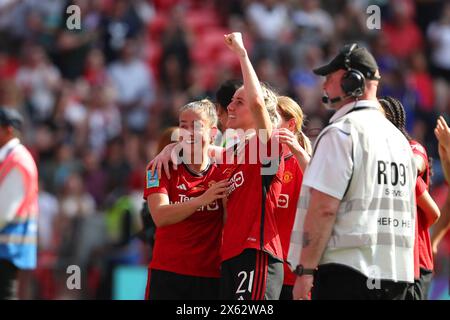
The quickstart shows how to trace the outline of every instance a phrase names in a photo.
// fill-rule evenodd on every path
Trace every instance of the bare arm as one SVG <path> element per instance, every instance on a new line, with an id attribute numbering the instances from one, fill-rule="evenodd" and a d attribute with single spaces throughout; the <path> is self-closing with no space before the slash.
<path id="1" fill-rule="evenodd" d="M 204 193 L 200 196 L 185 202 L 173 204 L 170 204 L 168 195 L 163 193 L 157 193 L 149 195 L 147 199 L 148 207 L 156 226 L 159 227 L 170 225 L 180 222 L 192 215 L 197 209 L 210 203 L 217 199 L 222 199 L 225 197 L 225 193 L 227 189 L 228 181 L 226 180 L 222 180 L 212 186 Z"/>
<path id="2" fill-rule="evenodd" d="M 438 149 L 442 167 L 445 179 L 448 182 L 450 182 L 450 161 L 447 155 L 447 152 L 443 145 L 440 142 L 438 148 Z"/>
<path id="3" fill-rule="evenodd" d="M 318 265 L 331 235 L 333 226 L 336 219 L 336 214 L 341 200 L 339 200 L 312 188 L 310 204 L 307 211 L 304 223 L 303 234 L 303 247 L 300 258 L 299 263 L 303 265 L 305 269 L 315 269 Z M 293 291 L 293 296 L 294 300 L 301 299 L 309 299 L 309 294 L 313 284 L 313 276 L 309 275 L 297 276 Z"/>
<path id="4" fill-rule="evenodd" d="M 439 154 L 446 181 L 450 184 L 450 129 L 447 124 L 444 118 L 441 115 L 437 121 L 437 123 L 434 132 L 439 142 L 439 149 L 438 147 Z"/>
<path id="5" fill-rule="evenodd" d="M 278 138 L 281 143 L 287 145 L 292 153 L 296 158 L 301 168 L 302 172 L 304 172 L 311 158 L 310 156 L 300 144 L 298 141 L 296 136 L 289 130 L 285 128 L 281 128 L 274 131 L 274 137 Z"/>
<path id="6" fill-rule="evenodd" d="M 271 137 L 273 128 L 270 119 L 270 117 L 265 105 L 263 91 L 255 71 L 248 56 L 247 52 L 244 46 L 241 33 L 235 32 L 231 34 L 225 35 L 225 42 L 230 49 L 235 53 L 236 53 L 239 59 L 244 83 L 245 97 L 256 123 L 256 129 L 265 129 L 267 133 L 267 140 Z"/>
<path id="7" fill-rule="evenodd" d="M 424 191 L 417 199 L 417 206 L 422 209 L 423 213 L 425 214 L 425 218 L 427 226 L 428 227 L 432 226 L 439 218 L 440 216 L 440 209 L 432 198 L 428 191 Z"/>
<path id="8" fill-rule="evenodd" d="M 306 268 L 316 268 L 319 263 L 331 235 L 332 229 L 336 219 L 336 214 L 340 204 L 340 200 L 314 189 L 311 189 L 311 199 L 309 207 L 307 211 L 304 223 L 303 242 L 303 247 L 299 263 L 300 262 Z"/>
<path id="9" fill-rule="evenodd" d="M 442 213 L 441 217 L 439 218 L 434 227 L 432 230 L 431 237 L 433 252 L 436 253 L 440 242 L 450 228 L 450 194 L 448 194 L 445 202 L 443 207 L 441 211 Z"/>

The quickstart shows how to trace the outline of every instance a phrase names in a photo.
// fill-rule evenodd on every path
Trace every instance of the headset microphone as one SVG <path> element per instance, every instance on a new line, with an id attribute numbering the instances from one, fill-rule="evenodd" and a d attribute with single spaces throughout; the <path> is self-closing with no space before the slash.
<path id="1" fill-rule="evenodd" d="M 341 96 L 333 98 L 329 98 L 328 96 L 324 95 L 322 98 L 322 102 L 325 104 L 333 104 L 342 100 L 348 96 L 341 97 L 343 96 Z"/>

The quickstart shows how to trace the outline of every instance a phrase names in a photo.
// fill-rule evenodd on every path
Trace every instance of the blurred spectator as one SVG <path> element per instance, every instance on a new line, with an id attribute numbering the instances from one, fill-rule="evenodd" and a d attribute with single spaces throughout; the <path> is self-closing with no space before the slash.
<path id="1" fill-rule="evenodd" d="M 20 109 L 22 108 L 23 101 L 22 100 L 22 93 L 19 87 L 15 83 L 14 81 L 8 80 L 0 80 L 0 106 L 5 106 Z"/>
<path id="2" fill-rule="evenodd" d="M 255 42 L 252 56 L 257 60 L 268 58 L 276 63 L 279 63 L 279 54 L 280 46 L 287 41 L 290 36 L 290 28 L 288 12 L 288 7 L 285 1 L 263 0 L 253 1 L 246 9 L 246 15 L 250 24 L 250 27 L 254 34 Z"/>
<path id="3" fill-rule="evenodd" d="M 117 102 L 119 103 L 120 108 L 124 113 L 124 119 L 127 128 L 139 132 L 143 131 L 149 118 L 149 110 L 155 98 L 155 85 L 153 76 L 148 67 L 137 55 L 136 48 L 136 40 L 128 39 L 122 49 L 120 59 L 109 66 L 109 75 L 118 92 Z"/>
<path id="4" fill-rule="evenodd" d="M 91 215 L 95 213 L 96 209 L 95 201 L 90 194 L 85 191 L 83 181 L 81 176 L 77 173 L 72 173 L 65 181 L 63 188 L 63 193 L 61 199 L 61 213 L 64 217 L 69 219 L 77 217 L 83 217 Z"/>
<path id="5" fill-rule="evenodd" d="M 103 32 L 103 39 L 107 61 L 110 62 L 119 58 L 119 54 L 129 38 L 136 37 L 142 28 L 142 22 L 135 9 L 128 0 L 116 0 L 114 1 L 109 1 L 111 7 L 107 8 L 108 14 L 103 16 L 102 26 Z"/>
<path id="6" fill-rule="evenodd" d="M 68 23 L 68 19 L 72 19 L 71 14 L 67 13 L 64 7 L 64 17 L 55 35 L 54 45 L 55 49 L 52 55 L 56 64 L 64 77 L 71 80 L 77 79 L 83 72 L 83 68 L 81 67 L 84 63 L 85 59 L 90 47 L 97 41 L 100 22 L 99 1 L 79 0 L 72 0 L 67 5 L 77 5 L 82 15 L 80 18 L 80 24 L 79 28 L 69 29 Z"/>
<path id="7" fill-rule="evenodd" d="M 441 16 L 438 21 L 435 21 L 430 24 L 427 30 L 427 36 L 432 48 L 431 60 L 433 68 L 433 75 L 444 78 L 446 81 L 450 83 L 450 3 L 446 3 L 441 12 Z"/>
<path id="8" fill-rule="evenodd" d="M 386 37 L 388 42 L 388 47 L 391 53 L 396 57 L 400 59 L 406 58 L 416 51 L 423 49 L 423 36 L 414 20 L 415 8 L 412 0 L 398 0 L 390 2 L 391 16 L 388 22 L 382 25 L 383 33 Z"/>
<path id="9" fill-rule="evenodd" d="M 172 14 L 167 26 L 162 36 L 162 60 L 159 69 L 162 88 L 166 94 L 178 90 L 186 90 L 188 83 L 189 69 L 191 65 L 187 37 L 180 20 L 181 16 L 175 12 Z"/>
<path id="10" fill-rule="evenodd" d="M 82 178 L 78 173 L 74 173 L 66 180 L 60 200 L 60 214 L 58 218 L 59 243 L 58 254 L 59 265 L 63 269 L 72 264 L 79 265 L 80 261 L 77 260 L 78 249 L 80 238 L 79 234 L 81 229 L 81 224 L 84 218 L 91 216 L 95 213 L 96 209 L 95 202 L 91 195 L 85 191 Z"/>
<path id="11" fill-rule="evenodd" d="M 91 150 L 86 150 L 83 156 L 83 176 L 84 184 L 85 188 L 94 199 L 98 208 L 103 208 L 106 194 L 107 178 L 106 174 L 102 167 L 100 162 L 101 158 L 101 155 Z"/>
<path id="12" fill-rule="evenodd" d="M 57 190 L 62 190 L 67 180 L 71 175 L 80 171 L 80 165 L 79 161 L 75 158 L 73 145 L 65 144 L 61 144 L 57 150 L 56 155 L 56 161 L 55 170 L 53 174 L 54 178 L 54 185 Z"/>
<path id="13" fill-rule="evenodd" d="M 402 102 L 407 116 L 406 121 L 406 128 L 408 132 L 412 132 L 414 125 L 415 119 L 418 94 L 410 85 L 410 83 L 406 81 L 406 74 L 402 72 L 402 68 L 398 66 L 393 69 L 387 72 L 383 76 L 383 82 L 381 83 L 381 87 L 377 93 L 381 96 L 391 96 L 395 97 Z"/>
<path id="14" fill-rule="evenodd" d="M 317 112 L 319 107 L 321 104 L 321 98 L 323 93 L 321 85 L 321 79 L 314 74 L 312 72 L 309 66 L 319 65 L 322 61 L 322 51 L 317 46 L 311 46 L 306 49 L 304 60 L 306 61 L 303 65 L 291 70 L 289 77 L 290 83 L 296 96 L 300 102 L 300 104 L 305 113 L 310 115 Z"/>
<path id="15" fill-rule="evenodd" d="M 55 92 L 59 86 L 61 80 L 61 76 L 59 70 L 51 64 L 47 57 L 45 52 L 42 47 L 35 45 L 31 45 L 23 49 L 24 55 L 24 63 L 19 69 L 16 76 L 16 81 L 24 94 L 27 103 L 29 107 L 29 111 L 32 119 L 36 121 L 44 121 L 49 119 L 53 111 L 55 100 Z"/>
<path id="16" fill-rule="evenodd" d="M 300 0 L 300 8 L 294 12 L 292 18 L 297 27 L 301 28 L 303 30 L 302 37 L 309 42 L 321 43 L 325 42 L 333 35 L 334 25 L 333 19 L 331 17 L 327 12 L 320 7 L 320 0 Z"/>
<path id="17" fill-rule="evenodd" d="M 249 21 L 255 29 L 257 38 L 262 40 L 279 41 L 288 27 L 288 8 L 285 1 L 266 0 L 257 0 L 251 2 L 246 11 Z"/>
<path id="18" fill-rule="evenodd" d="M 129 164 L 126 160 L 123 150 L 124 150 L 124 141 L 119 137 L 108 141 L 105 157 L 104 156 L 105 163 L 101 166 L 103 166 L 106 172 L 108 178 L 107 189 L 107 200 L 111 203 L 120 196 L 126 193 L 126 189 L 127 187 L 126 183 L 131 169 Z"/>
<path id="19" fill-rule="evenodd" d="M 56 161 L 55 154 L 56 147 L 58 142 L 54 137 L 54 129 L 52 125 L 46 124 L 41 124 L 36 127 L 33 138 L 31 141 L 34 148 L 34 151 L 37 157 L 37 162 L 39 177 L 50 192 L 56 193 L 54 185 L 54 176 Z"/>
<path id="20" fill-rule="evenodd" d="M 365 40 L 370 30 L 367 28 L 366 19 L 367 21 L 366 9 L 368 6 L 368 1 L 364 0 L 343 0 L 344 3 L 340 12 L 335 17 L 336 34 L 340 35 L 342 41 L 345 43 L 362 41 Z"/>
<path id="21" fill-rule="evenodd" d="M 52 121 L 56 126 L 56 136 L 58 140 L 68 144 L 73 144 L 76 150 L 81 146 L 85 146 L 85 140 L 80 141 L 81 139 L 84 125 L 87 120 L 88 113 L 86 107 L 81 99 L 77 94 L 76 87 L 72 82 L 67 81 L 62 83 L 61 88 L 56 96 L 55 109 L 53 114 Z"/>
<path id="22" fill-rule="evenodd" d="M 55 222 L 57 217 L 59 213 L 59 206 L 58 199 L 51 193 L 47 191 L 41 180 L 39 186 L 38 204 L 39 208 L 39 212 L 38 227 L 39 231 L 38 235 L 39 251 L 45 252 L 46 251 L 53 251 L 57 248 L 55 241 Z"/>
<path id="23" fill-rule="evenodd" d="M 18 62 L 10 57 L 5 50 L 0 49 L 0 80 L 7 79 L 9 80 L 14 79 L 18 68 Z"/>
<path id="24" fill-rule="evenodd" d="M 110 87 L 102 85 L 91 88 L 89 103 L 88 101 L 87 130 L 87 140 L 89 148 L 98 154 L 102 154 L 108 141 L 119 136 L 121 132 L 121 124 L 122 122 L 121 115 L 117 107 L 114 103 L 114 94 Z"/>
<path id="25" fill-rule="evenodd" d="M 103 52 L 99 48 L 94 48 L 89 51 L 85 62 L 83 78 L 87 81 L 88 84 L 92 86 L 96 86 L 107 83 L 109 79 L 108 76 L 107 71 L 105 67 L 105 61 Z"/>
<path id="26" fill-rule="evenodd" d="M 422 52 L 416 52 L 411 56 L 411 60 L 410 64 L 412 69 L 410 74 L 408 80 L 412 88 L 417 92 L 417 96 L 418 100 L 417 103 L 420 111 L 427 113 L 432 112 L 435 104 L 434 97 L 434 93 L 433 80 L 428 72 L 427 64 L 425 56 Z"/>

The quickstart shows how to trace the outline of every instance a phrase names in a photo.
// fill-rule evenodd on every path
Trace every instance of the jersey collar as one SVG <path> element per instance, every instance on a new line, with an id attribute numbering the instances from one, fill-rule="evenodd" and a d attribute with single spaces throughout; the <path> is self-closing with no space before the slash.
<path id="1" fill-rule="evenodd" d="M 357 100 L 359 101 L 354 101 L 344 105 L 340 109 L 336 111 L 332 117 L 330 118 L 329 123 L 332 123 L 341 118 L 348 113 L 353 109 L 357 109 L 361 107 L 370 108 L 374 108 L 379 109 L 379 103 L 373 100 Z"/>
<path id="2" fill-rule="evenodd" d="M 196 171 L 192 169 L 186 164 L 184 162 L 182 163 L 187 171 L 192 175 L 196 177 L 201 177 L 205 175 L 209 170 L 211 167 L 211 163 L 209 160 L 207 167 L 203 170 L 199 172 Z"/>
<path id="3" fill-rule="evenodd" d="M 16 147 L 20 142 L 18 138 L 14 138 L 9 141 L 2 147 L 0 149 L 0 163 L 4 161 L 9 153 L 13 150 L 12 149 Z"/>

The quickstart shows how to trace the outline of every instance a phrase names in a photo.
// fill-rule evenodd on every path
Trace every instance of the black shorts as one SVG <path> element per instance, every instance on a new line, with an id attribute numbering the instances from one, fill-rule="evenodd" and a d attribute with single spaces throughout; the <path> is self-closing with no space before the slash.
<path id="1" fill-rule="evenodd" d="M 379 283 L 379 288 L 369 288 L 368 284 L 372 284 L 366 276 L 353 268 L 339 264 L 326 264 L 319 266 L 315 274 L 313 287 L 311 293 L 312 300 L 406 300 L 409 286 L 410 284 L 406 282 L 396 282 L 382 279 Z"/>
<path id="2" fill-rule="evenodd" d="M 0 259 L 0 300 L 14 300 L 18 298 L 17 293 L 18 295 L 18 268 L 14 264 L 9 261 L 4 259 Z"/>
<path id="3" fill-rule="evenodd" d="M 218 300 L 219 296 L 219 278 L 213 278 L 190 276 L 154 269 L 149 269 L 148 272 L 147 285 L 145 297 L 146 300 Z"/>
<path id="4" fill-rule="evenodd" d="M 415 279 L 414 283 L 413 283 L 409 285 L 408 294 L 408 300 L 426 300 L 428 299 L 429 289 L 431 284 L 433 273 L 431 270 L 427 270 L 422 268 L 420 268 L 420 275 L 419 279 Z"/>
<path id="5" fill-rule="evenodd" d="M 278 300 L 280 295 L 283 281 L 283 262 L 276 259 L 267 253 L 259 250 L 251 249 L 246 249 L 239 255 L 223 262 L 221 268 L 222 277 L 220 283 L 220 298 L 224 300 Z"/>
<path id="6" fill-rule="evenodd" d="M 279 300 L 293 300 L 293 286 L 289 285 L 283 285 Z"/>

